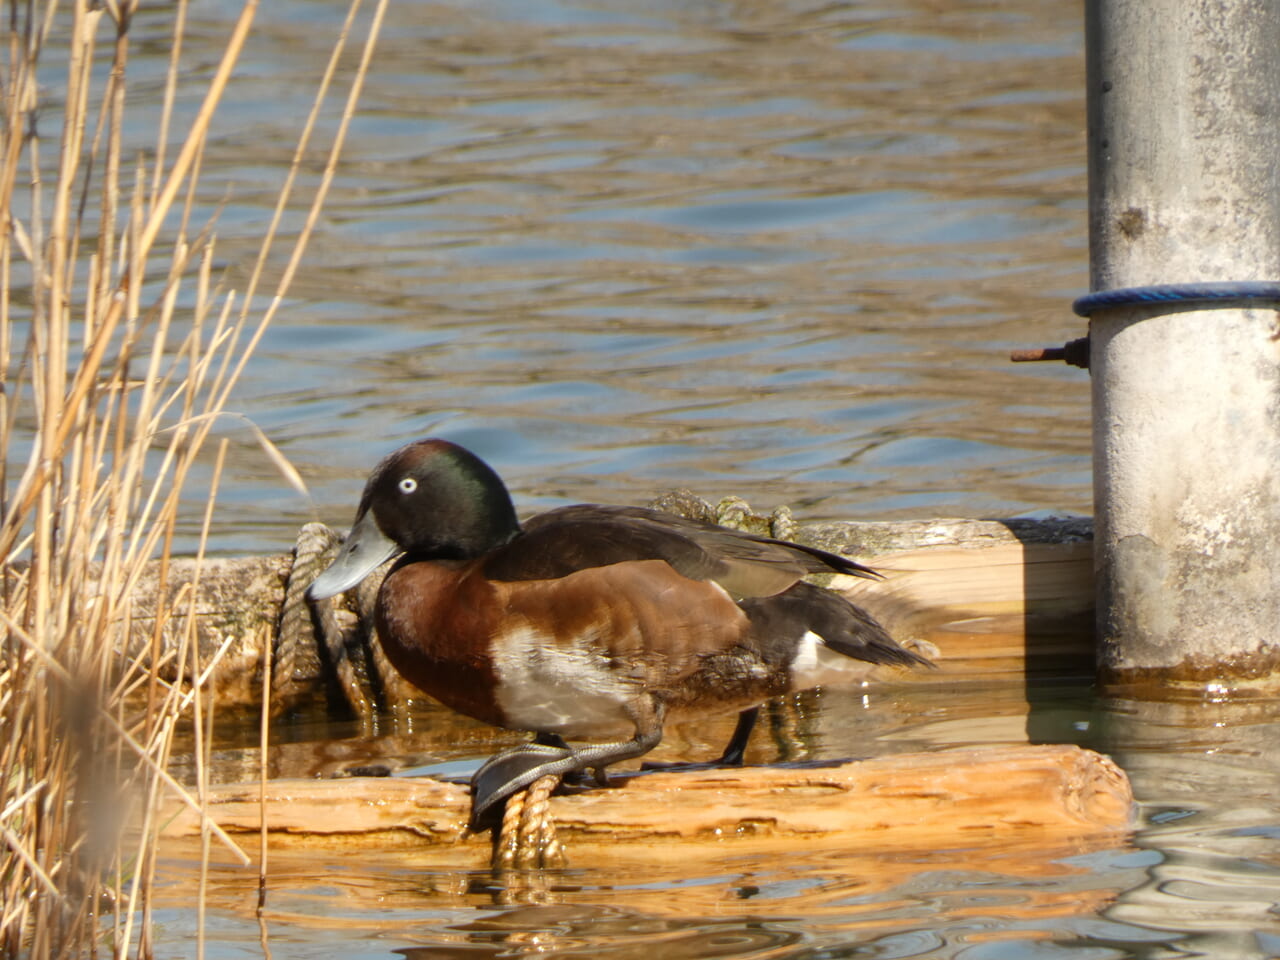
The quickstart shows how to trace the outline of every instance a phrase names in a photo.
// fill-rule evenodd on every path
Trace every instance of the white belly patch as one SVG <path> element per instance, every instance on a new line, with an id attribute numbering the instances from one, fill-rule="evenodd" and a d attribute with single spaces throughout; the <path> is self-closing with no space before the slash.
<path id="1" fill-rule="evenodd" d="M 610 673 L 606 659 L 590 652 L 588 643 L 581 639 L 572 644 L 550 644 L 536 631 L 526 628 L 506 633 L 495 647 L 493 663 L 497 677 L 496 698 L 511 727 L 557 733 L 567 737 L 586 737 L 631 735 L 635 728 L 630 707 L 639 692 L 637 685 Z"/>
<path id="2" fill-rule="evenodd" d="M 837 686 L 857 683 L 865 679 L 874 667 L 871 663 L 855 659 L 830 649 L 818 634 L 808 630 L 802 638 L 791 664 L 791 685 L 793 690 L 803 690 L 818 686 Z"/>

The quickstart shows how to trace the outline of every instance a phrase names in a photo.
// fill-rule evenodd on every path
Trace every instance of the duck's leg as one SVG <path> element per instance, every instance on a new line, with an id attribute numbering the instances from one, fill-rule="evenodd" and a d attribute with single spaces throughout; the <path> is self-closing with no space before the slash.
<path id="1" fill-rule="evenodd" d="M 633 716 L 636 727 L 635 735 L 626 741 L 588 745 L 577 749 L 536 741 L 503 751 L 485 763 L 472 778 L 471 827 L 475 829 L 488 811 L 496 804 L 545 776 L 561 777 L 577 771 L 594 770 L 598 782 L 605 783 L 604 770 L 610 764 L 643 755 L 656 747 L 662 739 L 664 708 L 660 702 L 650 700 L 637 706 Z"/>
<path id="2" fill-rule="evenodd" d="M 735 729 L 721 756 L 717 761 L 713 761 L 713 765 L 724 766 L 743 766 L 745 753 L 760 711 L 760 706 L 755 706 L 741 712 L 738 716 Z"/>
<path id="3" fill-rule="evenodd" d="M 709 761 L 655 761 L 643 763 L 642 769 L 649 771 L 703 770 L 726 766 L 743 766 L 745 752 L 758 717 L 760 706 L 745 709 L 739 713 L 734 731 L 723 752 L 719 758 Z"/>

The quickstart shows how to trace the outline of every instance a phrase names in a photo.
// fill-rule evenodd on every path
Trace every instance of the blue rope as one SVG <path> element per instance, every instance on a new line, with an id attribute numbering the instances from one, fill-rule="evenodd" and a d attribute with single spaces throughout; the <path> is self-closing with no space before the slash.
<path id="1" fill-rule="evenodd" d="M 1098 310 L 1123 306 L 1169 303 L 1223 306 L 1227 302 L 1246 301 L 1280 303 L 1280 282 L 1248 281 L 1244 282 L 1210 282 L 1154 285 L 1124 288 L 1095 292 L 1076 299 L 1073 304 L 1073 310 L 1079 316 L 1088 317 Z"/>

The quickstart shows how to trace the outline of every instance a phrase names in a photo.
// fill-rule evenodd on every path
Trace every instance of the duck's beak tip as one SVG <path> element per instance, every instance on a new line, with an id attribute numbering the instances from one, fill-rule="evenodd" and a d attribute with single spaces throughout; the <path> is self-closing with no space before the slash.
<path id="1" fill-rule="evenodd" d="M 378 526 L 371 511 L 365 511 L 356 521 L 334 560 L 327 569 L 316 578 L 307 589 L 306 594 L 310 600 L 320 600 L 335 596 L 355 587 L 383 563 L 401 551 L 398 545 L 384 534 Z"/>

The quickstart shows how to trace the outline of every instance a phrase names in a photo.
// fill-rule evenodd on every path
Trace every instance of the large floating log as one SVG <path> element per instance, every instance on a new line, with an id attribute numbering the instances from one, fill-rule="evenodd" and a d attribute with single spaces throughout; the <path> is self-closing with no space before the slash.
<path id="1" fill-rule="evenodd" d="M 999 746 L 895 756 L 828 766 L 772 767 L 676 771 L 628 776 L 622 786 L 552 798 L 551 811 L 572 863 L 672 862 L 707 853 L 752 853 L 817 842 L 826 850 L 957 849 L 999 842 L 1054 842 L 1066 837 L 1120 836 L 1131 826 L 1132 796 L 1126 775 L 1107 757 L 1073 746 Z M 272 849 L 325 848 L 431 849 L 452 865 L 480 867 L 489 860 L 489 838 L 465 835 L 469 798 L 465 786 L 431 779 L 354 778 L 341 780 L 275 780 L 266 783 L 265 814 Z M 209 791 L 209 814 L 228 834 L 240 834 L 250 848 L 262 822 L 258 783 L 215 786 Z M 176 802 L 160 816 L 169 846 L 199 837 L 200 817 Z"/>
<path id="2" fill-rule="evenodd" d="M 1090 523 L 1084 518 L 1061 520 L 846 522 L 784 526 L 740 508 L 735 524 L 757 532 L 772 533 L 856 557 L 887 574 L 884 582 L 839 578 L 831 582 L 883 621 L 900 640 L 917 643 L 938 659 L 937 671 L 893 671 L 894 682 L 934 682 L 978 677 L 987 682 L 1036 674 L 1091 675 L 1093 601 Z M 171 605 L 186 585 L 196 579 L 195 628 L 204 660 L 222 654 L 214 678 L 221 705 L 254 705 L 261 689 L 262 644 L 280 632 L 305 635 L 305 642 L 290 645 L 288 655 L 276 658 L 275 697 L 294 700 L 325 688 L 327 662 L 344 672 L 339 685 L 352 689 L 370 668 L 365 631 L 356 608 L 372 603 L 369 589 L 340 623 L 342 640 L 326 653 L 315 642 L 301 592 L 318 566 L 315 558 L 291 577 L 291 556 L 205 560 L 197 577 L 193 561 L 173 560 L 164 589 L 154 577 L 139 583 L 132 622 L 136 649 L 150 645 L 157 599 Z M 185 617 L 171 618 L 161 637 L 165 648 L 175 647 L 185 627 Z M 712 509 L 700 501 L 677 498 L 659 505 L 695 515 Z"/>
<path id="3" fill-rule="evenodd" d="M 843 577 L 837 587 L 882 621 L 896 639 L 928 643 L 939 670 L 895 674 L 895 681 L 920 682 L 978 679 L 988 682 L 1032 676 L 1092 676 L 1093 667 L 1093 604 L 1092 543 L 1086 541 L 1061 543 L 986 543 L 979 545 L 922 548 L 879 555 L 872 562 L 886 578 L 882 583 Z"/>

